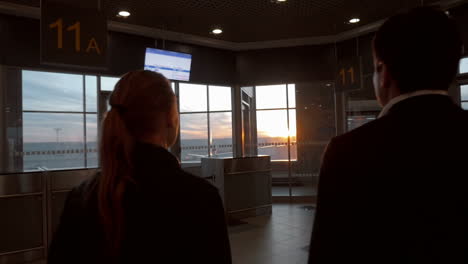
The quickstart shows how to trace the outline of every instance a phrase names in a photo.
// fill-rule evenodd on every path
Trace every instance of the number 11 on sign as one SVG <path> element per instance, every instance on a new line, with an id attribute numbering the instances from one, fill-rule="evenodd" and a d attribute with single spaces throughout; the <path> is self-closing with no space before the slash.
<path id="1" fill-rule="evenodd" d="M 64 37 L 63 30 L 63 20 L 64 19 L 60 18 L 58 20 L 53 23 L 52 22 L 49 26 L 50 29 L 57 29 L 57 48 L 62 50 L 63 46 L 63 41 Z M 74 37 L 75 47 L 75 51 L 80 53 L 81 49 L 81 24 L 78 20 L 77 22 L 70 26 L 65 30 L 70 31 L 75 31 Z M 98 54 L 101 54 L 101 50 L 99 47 L 95 38 L 91 38 L 89 41 L 87 50 L 86 51 L 88 54 L 91 50 L 95 50 Z"/>
<path id="2" fill-rule="evenodd" d="M 347 71 L 343 68 L 341 69 L 339 73 L 341 77 L 342 82 L 342 86 L 343 85 L 349 84 L 347 82 L 346 73 L 349 73 L 350 77 L 350 84 L 354 84 L 355 82 L 355 74 L 354 67 L 352 67 L 347 70 L 349 71 Z"/>

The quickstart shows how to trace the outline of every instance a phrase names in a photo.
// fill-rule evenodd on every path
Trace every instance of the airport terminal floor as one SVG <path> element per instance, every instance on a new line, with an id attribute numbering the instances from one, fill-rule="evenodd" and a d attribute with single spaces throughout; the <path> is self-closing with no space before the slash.
<path id="1" fill-rule="evenodd" d="M 314 206 L 310 204 L 291 204 L 279 203 L 273 205 L 272 215 L 247 218 L 234 224 L 229 227 L 229 235 L 231 246 L 233 264 L 306 264 L 307 262 L 311 231 L 313 223 L 314 213 Z M 45 264 L 45 261 L 40 261 L 33 264 Z"/>
<path id="2" fill-rule="evenodd" d="M 310 204 L 273 204 L 273 211 L 271 216 L 261 216 L 244 219 L 244 223 L 237 226 L 230 227 L 229 230 L 233 259 L 233 263 L 238 264 L 288 263 L 295 264 L 303 264 L 307 263 L 307 259 L 314 214 L 314 206 Z"/>

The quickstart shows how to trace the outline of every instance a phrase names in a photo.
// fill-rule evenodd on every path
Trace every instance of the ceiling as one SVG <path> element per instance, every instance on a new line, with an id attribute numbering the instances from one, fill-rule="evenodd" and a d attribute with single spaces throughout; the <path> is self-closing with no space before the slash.
<path id="1" fill-rule="evenodd" d="M 271 0 L 133 0 L 100 0 L 103 9 L 110 20 L 136 25 L 189 34 L 197 36 L 241 43 L 315 37 L 334 35 L 384 19 L 400 11 L 421 5 L 421 3 L 432 4 L 439 1 L 435 0 L 296 0 L 289 0 L 284 3 L 276 3 Z M 40 0 L 7 0 L 6 2 L 36 7 L 40 7 Z M 130 11 L 132 15 L 128 18 L 120 18 L 116 16 L 117 12 L 123 9 Z M 220 26 L 225 32 L 217 37 L 209 32 L 215 26 Z M 354 26 L 346 22 L 353 17 L 359 17 L 362 21 Z M 59 0 L 67 2 L 76 2 L 72 0 Z M 90 1 L 97 2 L 97 0 L 85 0 Z"/>

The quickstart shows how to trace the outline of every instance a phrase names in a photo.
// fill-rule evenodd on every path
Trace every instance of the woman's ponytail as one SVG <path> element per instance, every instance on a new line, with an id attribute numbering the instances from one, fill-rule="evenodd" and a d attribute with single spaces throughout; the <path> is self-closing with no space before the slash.
<path id="1" fill-rule="evenodd" d="M 100 214 L 101 223 L 104 230 L 108 254 L 115 257 L 119 252 L 123 236 L 124 217 L 123 198 L 127 184 L 132 181 L 132 162 L 131 155 L 134 144 L 134 139 L 130 134 L 121 115 L 125 114 L 117 107 L 113 107 L 104 120 L 102 138 L 102 142 L 100 152 L 102 170 L 98 182 L 98 207 Z"/>

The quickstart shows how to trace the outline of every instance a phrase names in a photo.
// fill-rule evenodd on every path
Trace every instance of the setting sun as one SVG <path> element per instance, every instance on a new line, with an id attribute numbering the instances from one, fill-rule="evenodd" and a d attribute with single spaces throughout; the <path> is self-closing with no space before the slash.
<path id="1" fill-rule="evenodd" d="M 290 128 L 288 131 L 287 122 L 287 110 L 273 110 L 271 111 L 257 111 L 257 132 L 259 137 L 275 138 L 279 138 L 296 137 L 296 114 L 294 109 L 289 111 Z"/>
<path id="2" fill-rule="evenodd" d="M 278 130 L 270 131 L 260 131 L 261 135 L 264 135 L 273 138 L 279 138 L 279 137 L 283 138 L 287 138 L 288 136 L 293 137 L 297 136 L 291 131 L 280 129 L 281 130 L 276 129 Z"/>

